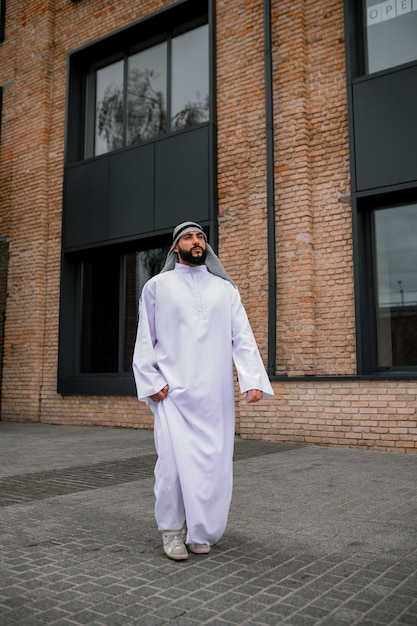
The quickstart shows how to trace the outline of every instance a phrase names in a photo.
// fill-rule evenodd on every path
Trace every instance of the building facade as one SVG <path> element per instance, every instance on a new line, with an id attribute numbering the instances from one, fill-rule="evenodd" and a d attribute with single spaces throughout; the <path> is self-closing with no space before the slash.
<path id="1" fill-rule="evenodd" d="M 250 2 L 217 0 L 75 0 L 1 0 L 0 11 L 0 84 L 1 88 L 0 209 L 1 420 L 152 428 L 152 413 L 136 400 L 131 365 L 141 285 L 160 268 L 174 225 L 189 218 L 201 223 L 239 288 L 276 394 L 273 400 L 253 406 L 237 400 L 236 429 L 243 437 L 409 451 L 417 450 L 417 56 L 417 0 L 359 0 L 254 0 Z"/>

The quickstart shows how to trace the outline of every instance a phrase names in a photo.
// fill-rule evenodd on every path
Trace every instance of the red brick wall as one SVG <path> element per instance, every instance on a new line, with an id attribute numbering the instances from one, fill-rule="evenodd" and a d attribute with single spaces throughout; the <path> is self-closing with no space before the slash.
<path id="1" fill-rule="evenodd" d="M 396 382 L 322 381 L 317 383 L 307 382 L 281 383 L 275 386 L 277 397 L 275 402 L 266 402 L 259 404 L 257 409 L 241 404 L 240 411 L 240 431 L 244 438 L 290 441 L 313 444 L 372 448 L 376 449 L 415 452 L 417 436 L 417 401 L 416 386 L 414 382 Z"/>
<path id="2" fill-rule="evenodd" d="M 350 205 L 340 201 L 349 190 L 349 164 L 347 126 L 346 80 L 344 71 L 343 12 L 342 1 L 329 2 L 277 3 L 276 28 L 275 112 L 277 125 L 276 148 L 278 307 L 278 353 L 279 373 L 286 375 L 354 374 L 355 370 L 355 349 L 351 222 Z"/>
<path id="3" fill-rule="evenodd" d="M 0 45 L 1 82 L 4 86 L 1 149 L 1 236 L 10 239 L 10 255 L 4 349 L 2 403 L 6 415 L 20 413 L 28 420 L 37 417 L 42 381 L 42 363 L 45 346 L 45 320 L 46 292 L 48 277 L 45 270 L 48 251 L 48 198 L 51 107 L 52 31 L 53 16 L 48 2 L 38 3 L 8 2 L 6 9 L 6 41 Z"/>
<path id="4" fill-rule="evenodd" d="M 231 274 L 237 281 L 262 353 L 267 354 L 267 297 L 268 283 L 267 262 L 266 195 L 265 103 L 263 24 L 263 0 L 234 3 L 235 10 L 230 10 L 230 1 L 217 1 L 217 57 L 216 62 L 217 84 L 218 136 L 218 184 L 220 255 Z"/>
<path id="5" fill-rule="evenodd" d="M 94 424 L 152 428 L 151 412 L 133 397 L 63 396 L 56 394 L 62 199 L 67 52 L 171 4 L 167 1 L 92 0 L 27 2 L 23 0 L 6 0 L 6 39 L 0 46 L 0 84 L 4 86 L 2 132 L 0 146 L 0 237 L 10 241 L 10 255 L 2 385 L 2 419 L 72 424 Z M 342 0 L 272 1 L 277 289 L 277 374 L 284 376 L 354 376 L 356 369 L 352 251 L 345 62 Z M 221 258 L 238 283 L 264 359 L 267 353 L 267 261 L 265 111 L 263 1 L 216 1 L 219 241 Z M 416 450 L 416 385 L 411 382 L 369 382 L 364 380 L 314 381 L 275 381 L 275 399 L 251 407 L 238 401 L 237 422 L 242 436 L 323 444 Z"/>

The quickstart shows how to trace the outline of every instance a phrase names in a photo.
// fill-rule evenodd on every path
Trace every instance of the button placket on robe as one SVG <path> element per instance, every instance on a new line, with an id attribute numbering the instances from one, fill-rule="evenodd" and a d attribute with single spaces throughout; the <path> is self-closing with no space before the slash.
<path id="1" fill-rule="evenodd" d="M 202 272 L 194 272 L 190 272 L 193 283 L 194 291 L 194 295 L 196 299 L 197 313 L 197 318 L 200 320 L 205 320 L 206 316 L 203 307 L 202 296 L 200 286 L 200 281 L 202 277 Z"/>

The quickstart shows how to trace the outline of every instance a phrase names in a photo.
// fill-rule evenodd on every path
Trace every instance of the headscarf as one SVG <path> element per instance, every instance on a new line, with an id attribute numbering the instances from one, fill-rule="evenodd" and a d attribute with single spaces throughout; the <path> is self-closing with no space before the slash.
<path id="1" fill-rule="evenodd" d="M 173 270 L 177 261 L 177 255 L 174 249 L 180 238 L 187 233 L 192 232 L 198 232 L 203 234 L 206 242 L 206 255 L 205 264 L 211 273 L 228 281 L 236 288 L 236 285 L 227 273 L 220 260 L 208 242 L 206 235 L 202 227 L 198 224 L 191 221 L 187 221 L 176 226 L 173 232 L 173 241 L 170 249 L 168 252 L 164 265 L 161 270 L 161 273 L 166 271 Z"/>

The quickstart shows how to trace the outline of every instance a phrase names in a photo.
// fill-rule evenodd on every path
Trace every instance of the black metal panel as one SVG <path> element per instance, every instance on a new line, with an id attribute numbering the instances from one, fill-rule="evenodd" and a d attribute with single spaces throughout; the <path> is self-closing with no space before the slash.
<path id="1" fill-rule="evenodd" d="M 207 221 L 210 217 L 209 180 L 209 126 L 204 126 L 196 130 L 176 135 L 159 142 L 155 146 L 155 229 L 171 228 L 182 221 L 191 219 L 197 221 Z"/>
<path id="2" fill-rule="evenodd" d="M 79 376 L 64 378 L 66 377 L 59 377 L 57 389 L 58 393 L 65 395 L 74 394 L 115 395 L 123 395 L 136 396 L 136 389 L 133 374 L 129 376 L 120 377 L 116 376 L 87 376 L 83 377 Z"/>
<path id="3" fill-rule="evenodd" d="M 361 191 L 409 182 L 417 179 L 417 67 L 414 66 L 395 72 L 371 78 L 353 85 L 353 104 L 354 134 L 356 165 L 357 191 Z"/>
<path id="4" fill-rule="evenodd" d="M 102 158 L 94 161 L 88 161 L 67 169 L 66 176 L 63 234 L 63 243 L 64 249 L 107 240 L 108 233 L 109 164 L 109 158 Z"/>
<path id="5" fill-rule="evenodd" d="M 154 145 L 144 145 L 112 156 L 110 164 L 109 230 L 109 239 L 120 238 L 153 231 L 154 176 Z"/>
<path id="6" fill-rule="evenodd" d="M 190 219 L 206 222 L 211 219 L 212 178 L 210 136 L 211 126 L 205 125 L 158 141 L 88 160 L 66 168 L 65 185 L 63 251 L 79 249 L 95 245 L 136 238 L 145 234 L 170 229 L 182 220 Z"/>

